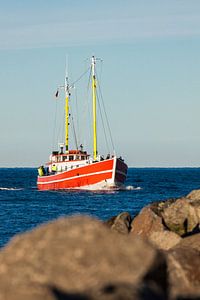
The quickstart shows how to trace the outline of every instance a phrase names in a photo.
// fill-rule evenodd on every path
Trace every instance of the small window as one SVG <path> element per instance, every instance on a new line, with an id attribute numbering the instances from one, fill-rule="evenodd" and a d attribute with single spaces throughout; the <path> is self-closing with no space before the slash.
<path id="1" fill-rule="evenodd" d="M 81 160 L 84 160 L 85 158 L 85 156 L 81 156 Z"/>
<path id="2" fill-rule="evenodd" d="M 69 161 L 70 161 L 74 160 L 74 156 L 72 155 L 69 156 Z"/>
<path id="3" fill-rule="evenodd" d="M 62 162 L 62 156 L 58 156 L 58 162 Z"/>

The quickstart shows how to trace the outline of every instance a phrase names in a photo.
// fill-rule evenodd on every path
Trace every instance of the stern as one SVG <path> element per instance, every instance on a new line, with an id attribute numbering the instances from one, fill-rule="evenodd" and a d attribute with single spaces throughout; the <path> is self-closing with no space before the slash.
<path id="1" fill-rule="evenodd" d="M 124 184 L 127 176 L 127 173 L 128 167 L 122 158 L 117 158 L 116 156 L 114 164 L 113 176 L 113 180 L 116 186 L 120 186 Z"/>

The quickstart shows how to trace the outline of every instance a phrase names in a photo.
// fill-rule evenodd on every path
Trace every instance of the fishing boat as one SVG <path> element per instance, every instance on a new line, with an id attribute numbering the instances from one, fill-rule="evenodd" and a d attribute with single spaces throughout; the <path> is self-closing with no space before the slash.
<path id="1" fill-rule="evenodd" d="M 97 59 L 93 56 L 91 59 L 90 70 L 91 78 L 92 100 L 92 119 L 93 127 L 92 125 L 93 139 L 93 155 L 91 155 L 83 148 L 82 144 L 74 149 L 69 149 L 69 119 L 70 115 L 69 110 L 69 103 L 72 85 L 69 84 L 68 75 L 65 79 L 64 89 L 65 93 L 65 143 L 60 143 L 59 151 L 53 151 L 46 166 L 40 166 L 38 169 L 37 186 L 39 190 L 82 189 L 96 190 L 107 189 L 118 189 L 123 186 L 126 179 L 128 167 L 121 156 L 117 157 L 114 151 L 106 156 L 104 156 L 98 153 L 97 136 L 97 88 L 96 65 Z"/>

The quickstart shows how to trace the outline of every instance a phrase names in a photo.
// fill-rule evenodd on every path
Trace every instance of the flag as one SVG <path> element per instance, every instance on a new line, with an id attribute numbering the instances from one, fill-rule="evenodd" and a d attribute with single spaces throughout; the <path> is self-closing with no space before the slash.
<path id="1" fill-rule="evenodd" d="M 55 95 L 56 99 L 59 95 L 59 90 L 57 90 Z"/>

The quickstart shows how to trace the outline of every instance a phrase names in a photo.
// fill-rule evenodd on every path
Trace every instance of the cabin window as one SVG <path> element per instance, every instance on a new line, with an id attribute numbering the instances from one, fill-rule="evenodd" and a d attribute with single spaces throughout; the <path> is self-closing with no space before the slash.
<path id="1" fill-rule="evenodd" d="M 72 155 L 69 156 L 69 161 L 70 161 L 74 160 L 74 156 Z"/>
<path id="2" fill-rule="evenodd" d="M 76 156 L 76 160 L 79 160 L 79 156 L 77 154 Z"/>
<path id="3" fill-rule="evenodd" d="M 63 161 L 67 161 L 68 159 L 68 157 L 67 156 L 63 156 Z"/>
<path id="4" fill-rule="evenodd" d="M 81 160 L 84 160 L 85 158 L 85 156 L 81 156 Z"/>
<path id="5" fill-rule="evenodd" d="M 52 157 L 52 162 L 57 162 L 57 157 L 55 156 Z"/>

